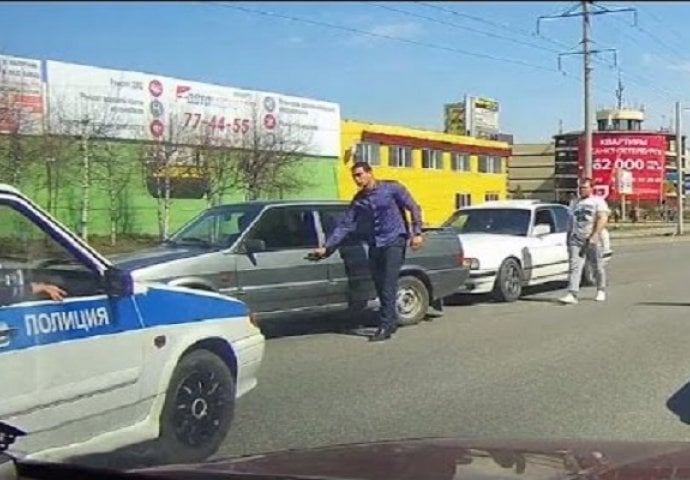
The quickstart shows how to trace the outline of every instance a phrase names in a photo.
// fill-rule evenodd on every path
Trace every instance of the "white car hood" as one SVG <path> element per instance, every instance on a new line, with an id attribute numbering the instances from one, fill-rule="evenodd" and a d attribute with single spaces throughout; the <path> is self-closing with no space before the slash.
<path id="1" fill-rule="evenodd" d="M 526 247 L 528 242 L 528 237 L 496 234 L 470 233 L 458 235 L 461 242 L 465 258 L 477 258 L 480 263 L 480 270 L 497 268 L 506 256 L 515 255 L 522 258 L 522 249 Z"/>

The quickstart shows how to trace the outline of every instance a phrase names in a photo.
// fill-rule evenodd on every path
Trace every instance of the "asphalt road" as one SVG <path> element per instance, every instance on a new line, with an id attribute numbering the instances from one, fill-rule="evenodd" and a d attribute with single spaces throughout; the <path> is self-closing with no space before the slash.
<path id="1" fill-rule="evenodd" d="M 272 327 L 258 387 L 239 401 L 232 431 L 217 456 L 383 439 L 442 435 L 474 437 L 690 440 L 690 428 L 666 407 L 669 397 L 690 381 L 690 242 L 662 239 L 629 245 L 613 244 L 616 251 L 610 267 L 609 300 L 602 304 L 593 302 L 594 289 L 585 289 L 579 306 L 563 306 L 553 303 L 563 290 L 541 289 L 512 304 L 496 304 L 483 299 L 455 299 L 442 318 L 401 329 L 392 341 L 372 345 L 356 332 L 340 331 L 335 321 L 305 322 Z"/>

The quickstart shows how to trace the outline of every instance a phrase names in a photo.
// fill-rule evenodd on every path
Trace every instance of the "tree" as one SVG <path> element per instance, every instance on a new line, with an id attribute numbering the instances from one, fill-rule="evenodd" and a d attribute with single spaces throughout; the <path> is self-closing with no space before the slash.
<path id="1" fill-rule="evenodd" d="M 112 166 L 112 150 L 98 148 L 98 143 L 117 136 L 118 125 L 121 115 L 112 107 L 120 97 L 120 87 L 116 87 L 107 95 L 95 95 L 82 93 L 76 94 L 67 94 L 64 98 L 51 98 L 51 113 L 48 124 L 48 135 L 76 145 L 79 155 L 80 162 L 70 162 L 70 165 L 54 164 L 57 166 L 77 169 L 80 176 L 80 194 L 78 228 L 79 236 L 88 241 L 92 186 L 101 178 L 94 170 L 94 165 L 104 162 Z M 114 188 L 114 179 L 106 178 L 107 184 Z M 118 195 L 112 195 L 112 187 L 108 193 L 111 200 Z M 110 102 L 105 102 L 106 96 Z"/>
<path id="2" fill-rule="evenodd" d="M 174 199 L 180 192 L 177 186 L 190 176 L 199 177 L 199 156 L 196 148 L 189 145 L 196 140 L 193 134 L 188 131 L 177 120 L 176 115 L 170 115 L 163 134 L 160 141 L 143 143 L 140 157 L 143 167 L 148 191 L 157 200 L 157 210 L 159 237 L 162 241 L 169 235 L 170 225 L 170 213 Z M 198 197 L 202 199 L 205 189 L 198 193 Z"/>
<path id="3" fill-rule="evenodd" d="M 136 165 L 128 156 L 122 154 L 123 145 L 112 141 L 104 141 L 97 144 L 92 151 L 92 156 L 94 164 L 94 182 L 103 186 L 107 196 L 109 225 L 110 244 L 115 245 L 117 241 L 118 226 L 124 219 L 127 200 L 126 191 L 131 182 Z"/>
<path id="4" fill-rule="evenodd" d="M 281 197 L 286 194 L 296 192 L 305 187 L 309 182 L 297 167 L 303 161 L 311 141 L 310 135 L 298 133 L 296 128 L 282 123 L 271 129 L 265 127 L 264 121 L 254 108 L 250 119 L 246 119 L 241 122 L 236 136 L 214 141 L 209 139 L 221 136 L 213 131 L 208 131 L 202 143 L 203 161 L 207 173 L 208 189 L 207 196 L 211 205 L 216 205 L 222 202 L 224 196 L 230 192 L 239 192 L 248 201 L 264 198 Z"/>

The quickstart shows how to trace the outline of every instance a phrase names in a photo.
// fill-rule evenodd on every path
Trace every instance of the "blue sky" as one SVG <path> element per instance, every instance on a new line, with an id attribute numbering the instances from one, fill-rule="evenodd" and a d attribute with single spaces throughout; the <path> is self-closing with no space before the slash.
<path id="1" fill-rule="evenodd" d="M 562 122 L 565 130 L 582 127 L 581 56 L 565 56 L 562 63 L 567 75 L 558 72 L 558 52 L 576 51 L 582 31 L 579 17 L 543 22 L 542 38 L 534 36 L 537 16 L 561 13 L 576 3 L 570 2 L 434 2 L 459 13 L 481 18 L 484 22 L 446 12 L 415 2 L 234 2 L 242 7 L 346 27 L 389 37 L 382 38 L 271 16 L 254 14 L 220 6 L 231 2 L 125 3 L 107 2 L 87 3 L 0 3 L 0 53 L 59 60 L 120 69 L 136 70 L 193 80 L 304 96 L 339 102 L 344 117 L 438 129 L 443 126 L 443 104 L 461 99 L 465 93 L 494 97 L 501 103 L 501 130 L 515 135 L 518 142 L 546 142 Z M 690 35 L 684 27 L 690 22 L 690 3 L 600 2 L 607 8 L 638 7 L 638 27 L 632 25 L 632 14 L 599 15 L 592 20 L 595 48 L 617 48 L 623 75 L 625 102 L 646 107 L 648 128 L 670 125 L 676 99 L 690 104 Z M 612 55 L 602 55 L 594 70 L 595 106 L 608 106 L 615 102 L 616 70 L 610 67 Z M 455 51 L 411 45 L 406 40 L 527 63 L 531 66 L 463 55 Z M 390 8 L 411 12 L 417 16 L 394 12 Z"/>

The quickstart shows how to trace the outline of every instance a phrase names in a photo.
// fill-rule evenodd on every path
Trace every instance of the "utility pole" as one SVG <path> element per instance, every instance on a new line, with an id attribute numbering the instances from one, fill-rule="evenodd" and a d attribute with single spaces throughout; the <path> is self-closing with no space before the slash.
<path id="1" fill-rule="evenodd" d="M 561 70 L 561 57 L 567 55 L 583 55 L 584 83 L 583 89 L 584 103 L 584 116 L 585 154 L 585 176 L 591 178 L 592 174 L 592 127 L 593 123 L 591 86 L 593 69 L 591 55 L 606 52 L 614 52 L 614 62 L 617 67 L 617 49 L 606 49 L 594 50 L 590 47 L 593 42 L 591 36 L 591 16 L 612 13 L 634 12 L 635 25 L 637 25 L 637 9 L 630 8 L 609 9 L 596 4 L 592 1 L 585 0 L 558 15 L 540 16 L 537 20 L 537 34 L 540 35 L 540 21 L 545 20 L 581 16 L 583 21 L 582 30 L 582 50 L 577 52 L 559 53 L 558 60 L 559 70 Z M 581 12 L 576 10 L 581 6 Z"/>
<path id="2" fill-rule="evenodd" d="M 677 227 L 676 231 L 677 235 L 683 235 L 683 195 L 684 191 L 683 164 L 684 149 L 682 139 L 682 111 L 681 102 L 676 102 L 676 110 L 675 114 L 676 125 L 675 129 L 676 137 L 676 157 L 677 179 Z"/>
<path id="3" fill-rule="evenodd" d="M 591 18 L 589 6 L 589 1 L 581 1 L 583 13 L 583 34 L 582 38 L 583 52 L 584 82 L 584 120 L 585 142 L 585 178 L 592 178 L 592 116 L 591 109 L 592 105 L 591 86 L 592 69 L 590 48 L 591 34 Z"/>

